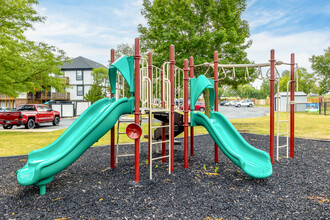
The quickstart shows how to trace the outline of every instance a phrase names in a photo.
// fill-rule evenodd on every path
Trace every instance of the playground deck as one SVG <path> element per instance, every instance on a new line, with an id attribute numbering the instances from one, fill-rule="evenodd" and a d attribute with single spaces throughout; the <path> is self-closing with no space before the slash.
<path id="1" fill-rule="evenodd" d="M 134 158 L 122 158 L 114 170 L 109 170 L 110 158 L 110 146 L 91 148 L 75 162 L 65 170 L 54 176 L 56 181 L 51 182 L 46 195 L 40 197 L 38 188 L 33 186 L 21 186 L 17 183 L 15 171 L 25 165 L 27 156 L 0 158 L 0 219 L 53 219 L 57 218 L 70 219 L 103 219 L 117 217 L 122 217 L 144 219 L 148 218 L 205 219 L 213 219 L 217 218 L 232 219 L 330 219 L 330 195 L 329 174 L 330 142 L 302 139 L 296 138 L 296 150 L 294 159 L 282 159 L 274 164 L 272 176 L 266 179 L 251 179 L 226 157 L 220 154 L 220 161 L 217 165 L 218 169 L 218 176 L 214 171 L 214 143 L 209 135 L 195 136 L 195 157 L 189 157 L 189 169 L 183 169 L 184 158 L 183 145 L 175 146 L 175 171 L 170 175 L 166 170 L 169 164 L 160 161 L 154 162 L 153 181 L 149 181 L 149 168 L 145 161 L 148 156 L 146 143 L 141 144 L 140 175 L 140 181 L 137 186 L 129 183 L 134 179 Z M 268 152 L 269 144 L 269 136 L 249 134 L 241 134 L 251 145 Z M 134 145 L 123 147 L 134 149 Z"/>

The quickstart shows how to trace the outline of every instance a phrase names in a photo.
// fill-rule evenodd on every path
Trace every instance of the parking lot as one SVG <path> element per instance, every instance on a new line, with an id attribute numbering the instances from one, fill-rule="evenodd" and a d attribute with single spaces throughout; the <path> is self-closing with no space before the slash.
<path id="1" fill-rule="evenodd" d="M 233 119 L 250 118 L 266 116 L 266 114 L 270 112 L 269 108 L 265 107 L 244 107 L 226 106 L 219 106 L 219 112 L 223 113 L 228 119 Z"/>
<path id="2" fill-rule="evenodd" d="M 219 106 L 219 112 L 223 113 L 228 119 L 229 119 L 252 118 L 265 116 L 269 112 L 269 108 L 261 107 L 238 107 L 240 108 L 233 106 Z M 60 123 L 59 126 L 53 126 L 52 123 L 45 123 L 40 125 L 40 127 L 37 127 L 32 130 L 27 129 L 23 126 L 18 127 L 16 126 L 9 130 L 8 129 L 4 130 L 2 126 L 0 126 L 0 131 L 12 131 L 41 132 L 47 132 L 62 129 L 67 128 L 74 122 L 76 118 L 62 118 Z"/>

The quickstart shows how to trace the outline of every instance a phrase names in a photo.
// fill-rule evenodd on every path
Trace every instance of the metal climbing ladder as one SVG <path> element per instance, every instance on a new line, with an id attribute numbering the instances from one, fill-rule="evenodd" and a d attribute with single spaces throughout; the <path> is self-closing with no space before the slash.
<path id="1" fill-rule="evenodd" d="M 142 59 L 142 65 L 140 71 L 141 82 L 140 86 L 142 107 L 142 113 L 147 114 L 149 119 L 148 123 L 150 137 L 149 138 L 150 144 L 149 153 L 150 157 L 148 163 L 149 161 L 150 173 L 150 179 L 152 179 L 152 175 L 153 161 L 168 158 L 169 173 L 171 173 L 170 166 L 171 168 L 171 147 L 170 143 L 171 137 L 171 133 L 168 139 L 164 138 L 160 140 L 156 140 L 154 137 L 154 130 L 159 129 L 167 129 L 171 130 L 171 118 L 170 116 L 168 124 L 163 124 L 159 125 L 155 123 L 154 114 L 157 113 L 162 113 L 167 114 L 169 117 L 171 113 L 170 93 L 171 86 L 170 85 L 169 74 L 164 74 L 163 69 L 157 67 L 152 65 L 148 65 L 146 60 Z M 158 146 L 166 143 L 169 147 L 168 154 L 163 155 L 158 157 L 153 158 L 153 149 L 155 145 Z M 148 77 L 148 68 L 152 73 L 152 79 L 150 79 L 150 74 Z"/>
<path id="2" fill-rule="evenodd" d="M 115 161 L 117 165 L 118 163 L 118 158 L 121 157 L 126 157 L 135 156 L 135 153 L 127 153 L 119 154 L 119 149 L 120 147 L 119 143 L 119 139 L 121 134 L 125 134 L 126 136 L 126 132 L 120 132 L 120 123 L 124 123 L 122 122 L 129 123 L 133 123 L 136 121 L 133 119 L 126 119 L 122 120 L 128 115 L 123 115 L 118 119 L 117 124 L 117 131 L 116 148 L 116 159 Z M 143 118 L 141 116 L 140 118 L 140 126 L 142 123 Z"/>
<path id="3" fill-rule="evenodd" d="M 277 104 L 276 108 L 277 112 L 277 122 L 276 149 L 276 159 L 277 161 L 280 159 L 279 154 L 280 149 L 282 148 L 286 148 L 286 157 L 284 158 L 289 158 L 289 104 L 291 104 L 289 101 L 289 84 L 291 81 L 290 79 L 287 84 L 287 93 L 286 112 L 286 120 L 280 120 L 279 117 L 280 104 L 279 99 L 279 84 L 278 82 L 277 89 L 277 99 L 276 104 Z M 286 144 L 282 145 L 279 144 L 279 140 L 281 136 L 287 137 L 286 138 Z M 285 123 L 286 132 L 280 133 L 280 123 Z"/>

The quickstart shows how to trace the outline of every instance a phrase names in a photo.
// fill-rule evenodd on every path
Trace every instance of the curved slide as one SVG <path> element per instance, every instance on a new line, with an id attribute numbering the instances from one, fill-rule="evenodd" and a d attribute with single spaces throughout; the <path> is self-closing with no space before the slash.
<path id="1" fill-rule="evenodd" d="M 210 120 L 205 114 L 198 112 L 191 112 L 191 121 L 197 125 L 201 125 L 206 128 L 212 138 L 226 156 L 231 160 L 247 174 L 251 177 L 256 178 L 266 178 L 272 175 L 272 167 L 269 155 L 265 152 L 261 150 L 257 149 L 252 146 L 247 142 L 245 140 L 234 127 L 225 116 L 218 112 L 211 111 Z"/>
<path id="2" fill-rule="evenodd" d="M 55 174 L 61 171 L 69 166 L 77 159 L 91 146 L 109 131 L 115 124 L 119 117 L 123 114 L 131 114 L 134 110 L 134 98 L 123 98 L 116 101 L 114 98 L 110 99 L 105 98 L 98 101 L 92 105 L 56 140 L 51 144 L 41 149 L 37 150 L 31 151 L 28 156 L 27 164 L 22 168 L 17 171 L 17 180 L 22 185 L 35 185 L 40 187 L 40 194 L 46 194 L 46 184 L 52 181 Z"/>

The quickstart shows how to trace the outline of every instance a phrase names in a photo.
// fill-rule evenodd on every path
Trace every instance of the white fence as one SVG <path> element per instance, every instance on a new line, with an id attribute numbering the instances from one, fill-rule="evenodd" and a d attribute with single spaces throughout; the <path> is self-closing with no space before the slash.
<path id="1" fill-rule="evenodd" d="M 51 106 L 52 109 L 60 112 L 61 117 L 69 117 L 80 116 L 90 105 L 91 107 L 91 102 L 77 101 L 76 102 L 68 103 L 52 103 Z"/>

